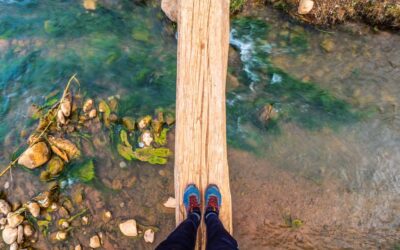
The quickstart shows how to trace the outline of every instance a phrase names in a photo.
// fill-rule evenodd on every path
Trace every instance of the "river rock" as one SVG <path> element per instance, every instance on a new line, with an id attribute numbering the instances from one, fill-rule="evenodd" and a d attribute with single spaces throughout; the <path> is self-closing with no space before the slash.
<path id="1" fill-rule="evenodd" d="M 83 3 L 84 8 L 87 10 L 95 10 L 96 8 L 96 0 L 84 0 Z"/>
<path id="2" fill-rule="evenodd" d="M 86 100 L 83 106 L 83 110 L 85 113 L 90 111 L 91 109 L 92 111 L 93 105 L 94 103 L 92 99 L 87 99 L 89 100 Z"/>
<path id="3" fill-rule="evenodd" d="M 300 0 L 298 8 L 298 13 L 304 15 L 304 14 L 308 14 L 312 9 L 314 5 L 314 1 L 310 0 Z"/>
<path id="4" fill-rule="evenodd" d="M 147 131 L 144 131 L 139 140 L 140 140 L 141 144 L 140 142 L 139 145 L 145 147 L 150 147 L 152 142 L 154 141 L 152 140 L 154 140 L 152 135 L 150 131 L 149 130 L 145 130 Z"/>
<path id="5" fill-rule="evenodd" d="M 55 238 L 57 241 L 63 241 L 67 239 L 67 232 L 63 231 L 58 231 L 57 233 L 56 231 Z"/>
<path id="6" fill-rule="evenodd" d="M 64 99 L 60 105 L 60 110 L 62 110 L 62 114 L 63 113 L 65 117 L 69 117 L 71 113 L 72 102 L 71 101 L 71 95 L 69 94 L 67 94 Z"/>
<path id="7" fill-rule="evenodd" d="M 168 208 L 176 208 L 176 199 L 172 197 L 169 197 L 168 199 L 163 205 Z"/>
<path id="8" fill-rule="evenodd" d="M 94 235 L 96 236 L 92 236 L 90 239 L 89 247 L 90 245 L 90 247 L 96 249 L 94 248 L 99 248 L 101 246 L 101 242 L 99 237 L 98 235 Z"/>
<path id="9" fill-rule="evenodd" d="M 320 45 L 325 52 L 329 53 L 334 51 L 335 46 L 334 42 L 330 39 L 324 39 L 321 43 Z"/>
<path id="10" fill-rule="evenodd" d="M 131 132 L 135 130 L 135 120 L 131 117 L 123 117 L 122 120 L 123 125 L 126 127 L 129 132 Z"/>
<path id="11" fill-rule="evenodd" d="M 32 146 L 27 149 L 20 157 L 18 161 L 18 164 L 22 165 L 30 169 L 34 169 L 41 166 L 47 162 L 50 158 L 51 153 L 46 143 L 44 142 L 38 142 Z"/>
<path id="12" fill-rule="evenodd" d="M 7 223 L 7 218 L 1 218 L 0 220 L 0 224 L 1 226 L 5 226 Z"/>
<path id="13" fill-rule="evenodd" d="M 6 226 L 2 233 L 2 237 L 4 242 L 9 245 L 10 245 L 16 241 L 18 234 L 18 230 L 17 228 L 13 228 L 9 226 Z"/>
<path id="14" fill-rule="evenodd" d="M 178 11 L 177 4 L 177 0 L 162 0 L 161 3 L 161 8 L 166 15 L 171 21 L 176 22 L 177 22 Z"/>
<path id="15" fill-rule="evenodd" d="M 11 207 L 8 202 L 2 199 L 0 199 L 0 212 L 5 215 L 6 215 L 11 211 Z"/>
<path id="16" fill-rule="evenodd" d="M 151 229 L 147 229 L 144 233 L 144 238 L 145 242 L 149 243 L 153 243 L 154 241 L 154 231 Z"/>
<path id="17" fill-rule="evenodd" d="M 32 226 L 28 224 L 25 224 L 23 230 L 25 238 L 26 237 L 30 237 L 32 236 L 34 232 Z"/>
<path id="18" fill-rule="evenodd" d="M 92 109 L 89 113 L 89 118 L 93 119 L 94 118 L 97 116 L 97 110 L 96 109 Z"/>
<path id="19" fill-rule="evenodd" d="M 29 202 L 27 206 L 27 207 L 29 211 L 32 215 L 32 216 L 36 218 L 37 217 L 40 215 L 40 207 L 38 203 L 34 202 Z"/>
<path id="20" fill-rule="evenodd" d="M 65 125 L 67 122 L 65 117 L 62 111 L 63 110 L 59 110 L 57 113 L 57 119 L 58 123 Z"/>
<path id="21" fill-rule="evenodd" d="M 19 246 L 17 242 L 13 242 L 15 243 L 11 244 L 9 250 L 18 250 L 19 248 Z"/>
<path id="22" fill-rule="evenodd" d="M 133 237 L 137 236 L 138 232 L 137 233 L 137 228 L 136 221 L 134 219 L 130 219 L 120 224 L 119 225 L 120 230 L 124 235 L 129 237 Z"/>
<path id="23" fill-rule="evenodd" d="M 10 227 L 15 228 L 23 222 L 24 218 L 22 215 L 15 213 L 9 213 L 7 216 L 7 220 L 9 228 Z"/>
<path id="24" fill-rule="evenodd" d="M 22 244 L 23 243 L 24 235 L 24 227 L 21 225 L 19 225 L 17 229 L 17 242 L 18 244 Z"/>

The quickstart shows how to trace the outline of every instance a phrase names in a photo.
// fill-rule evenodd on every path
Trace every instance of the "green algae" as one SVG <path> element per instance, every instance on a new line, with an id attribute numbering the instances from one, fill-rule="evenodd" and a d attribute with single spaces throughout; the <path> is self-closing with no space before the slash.
<path id="1" fill-rule="evenodd" d="M 89 159 L 83 162 L 75 163 L 71 166 L 68 166 L 67 176 L 71 179 L 76 180 L 87 183 L 92 181 L 95 177 L 95 170 L 94 163 L 92 159 Z"/>
<path id="2" fill-rule="evenodd" d="M 282 134 L 281 127 L 286 124 L 294 124 L 304 129 L 316 131 L 328 128 L 335 131 L 345 126 L 350 125 L 367 118 L 374 114 L 375 107 L 361 108 L 346 100 L 347 98 L 339 97 L 335 93 L 323 88 L 316 82 L 307 82 L 296 78 L 289 73 L 273 64 L 270 59 L 270 55 L 275 49 L 279 53 L 285 53 L 293 57 L 301 56 L 310 49 L 308 34 L 305 28 L 289 25 L 282 28 L 279 33 L 273 34 L 267 21 L 248 17 L 234 19 L 232 22 L 231 43 L 233 47 L 240 55 L 241 65 L 232 65 L 230 72 L 240 81 L 240 85 L 227 93 L 227 135 L 229 146 L 253 152 L 257 155 L 263 152 L 260 146 L 265 145 L 265 138 Z M 267 120 L 261 120 L 260 111 L 267 105 L 273 107 L 274 116 L 266 115 Z"/>
<path id="3" fill-rule="evenodd" d="M 230 12 L 232 13 L 236 13 L 242 10 L 243 7 L 246 2 L 246 0 L 232 0 L 230 3 Z"/>

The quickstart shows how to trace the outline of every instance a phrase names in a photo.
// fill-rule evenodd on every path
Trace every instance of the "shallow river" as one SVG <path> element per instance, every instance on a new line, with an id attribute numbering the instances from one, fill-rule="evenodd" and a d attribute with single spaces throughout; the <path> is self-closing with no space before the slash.
<path id="1" fill-rule="evenodd" d="M 234 218 L 234 234 L 242 249 L 398 249 L 400 242 L 400 114 L 398 110 L 400 103 L 400 38 L 398 34 L 374 30 L 361 25 L 349 24 L 330 30 L 320 30 L 294 23 L 269 9 L 262 9 L 232 18 L 227 99 L 229 156 Z M 119 113 L 137 118 L 159 107 L 173 107 L 175 102 L 176 48 L 175 29 L 156 5 L 129 1 L 99 1 L 95 10 L 86 10 L 81 1 L 22 1 L 0 0 L 0 163 L 5 167 L 16 149 L 25 143 L 26 137 L 35 127 L 36 122 L 30 118 L 30 105 L 45 104 L 49 95 L 63 89 L 69 77 L 76 72 L 80 81 L 80 92 L 97 99 L 120 95 Z M 174 211 L 162 205 L 173 193 L 173 156 L 164 167 L 131 161 L 126 168 L 120 168 L 121 158 L 107 147 L 107 131 L 94 136 L 105 142 L 94 149 L 84 151 L 95 160 L 96 181 L 83 183 L 67 178 L 62 180 L 63 193 L 73 196 L 79 190 L 86 197 L 80 206 L 90 208 L 89 225 L 81 225 L 79 220 L 67 241 L 53 244 L 41 236 L 36 246 L 42 249 L 67 249 L 79 243 L 87 248 L 91 235 L 103 232 L 105 249 L 153 249 L 174 227 Z M 47 187 L 38 180 L 39 171 L 30 172 L 17 167 L 0 179 L 0 188 L 11 202 L 23 202 Z M 154 244 L 126 238 L 118 230 L 119 221 L 134 217 L 140 224 L 159 227 Z M 103 211 L 112 211 L 112 220 L 104 222 Z M 169 136 L 169 147 L 173 148 L 173 131 Z"/>

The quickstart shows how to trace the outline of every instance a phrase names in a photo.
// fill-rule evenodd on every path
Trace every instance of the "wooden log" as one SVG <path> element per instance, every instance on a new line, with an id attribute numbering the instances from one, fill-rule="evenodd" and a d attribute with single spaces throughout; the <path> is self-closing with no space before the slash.
<path id="1" fill-rule="evenodd" d="M 191 183 L 196 184 L 201 191 L 203 203 L 204 191 L 208 184 L 217 184 L 222 194 L 222 207 L 220 211 L 220 217 L 226 229 L 232 233 L 232 218 L 231 199 L 227 158 L 226 131 L 226 102 L 225 93 L 227 69 L 229 42 L 229 0 L 178 0 L 178 57 L 176 117 L 175 176 L 175 195 L 179 205 L 176 210 L 176 223 L 178 224 L 184 220 L 186 216 L 182 202 L 183 193 L 186 186 Z M 198 240 L 198 246 L 204 249 L 205 231 L 205 226 L 201 225 Z"/>

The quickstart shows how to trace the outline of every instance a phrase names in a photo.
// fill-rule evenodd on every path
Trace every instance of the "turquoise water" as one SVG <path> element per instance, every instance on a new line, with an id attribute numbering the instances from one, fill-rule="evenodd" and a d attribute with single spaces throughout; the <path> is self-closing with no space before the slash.
<path id="1" fill-rule="evenodd" d="M 294 23 L 267 8 L 232 18 L 227 101 L 227 119 L 235 234 L 243 249 L 285 249 L 289 248 L 318 249 L 372 249 L 393 247 L 398 237 L 399 187 L 399 127 L 398 110 L 400 89 L 396 81 L 400 73 L 399 36 L 391 33 L 371 31 L 366 27 L 355 25 L 342 26 L 336 30 L 322 31 Z M 81 1 L 0 1 L 0 162 L 5 166 L 18 146 L 25 144 L 26 137 L 20 131 L 32 132 L 36 123 L 30 116 L 31 104 L 46 105 L 52 94 L 61 92 L 70 76 L 76 72 L 80 82 L 79 89 L 82 95 L 104 100 L 110 96 L 120 95 L 118 115 L 128 115 L 137 118 L 159 107 L 175 108 L 176 51 L 175 26 L 167 20 L 156 3 L 135 1 L 98 1 L 95 10 L 86 10 Z M 88 198 L 84 205 L 90 208 L 93 221 L 89 226 L 81 227 L 83 234 L 75 233 L 67 242 L 55 244 L 61 249 L 80 243 L 86 247 L 91 235 L 100 231 L 105 234 L 105 249 L 125 249 L 133 245 L 138 249 L 153 249 L 154 245 L 125 238 L 116 229 L 121 219 L 134 218 L 143 224 L 157 226 L 156 243 L 161 241 L 174 227 L 174 213 L 161 205 L 169 196 L 173 196 L 173 159 L 165 167 L 132 162 L 124 169 L 119 168 L 120 160 L 116 154 L 100 143 L 99 147 L 92 150 L 96 172 L 96 183 L 86 184 L 73 183 L 65 190 L 65 194 L 73 194 L 75 190 L 82 189 Z M 44 189 L 46 184 L 40 183 L 32 173 L 17 168 L 1 179 L 0 184 L 11 181 L 12 189 L 3 190 L 13 200 L 23 200 Z M 107 224 L 103 222 L 101 215 L 105 210 L 112 210 L 114 220 Z M 39 246 L 44 249 L 55 249 L 55 245 L 40 237 Z M 329 53 L 321 45 L 327 39 L 335 45 Z M 253 220 L 252 213 L 265 214 L 265 219 Z M 96 138 L 107 141 L 106 131 L 102 131 Z M 302 221 L 301 226 L 294 228 L 292 223 L 296 219 Z M 257 205 L 244 209 L 255 199 L 259 199 Z M 173 149 L 173 132 L 168 145 Z"/>

